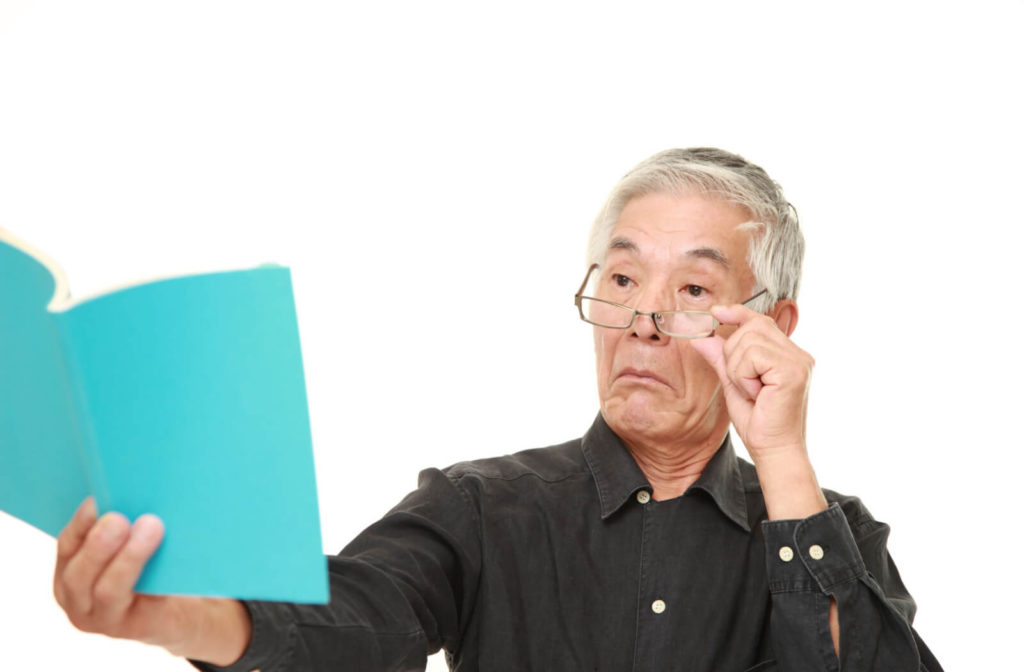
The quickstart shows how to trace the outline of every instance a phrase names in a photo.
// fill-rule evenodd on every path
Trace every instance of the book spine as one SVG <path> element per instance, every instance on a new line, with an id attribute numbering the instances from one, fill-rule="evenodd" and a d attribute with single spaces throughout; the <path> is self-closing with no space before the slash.
<path id="1" fill-rule="evenodd" d="M 65 380 L 65 387 L 70 400 L 78 452 L 90 486 L 91 493 L 95 497 L 98 510 L 101 515 L 111 509 L 112 501 L 107 485 L 88 402 L 82 383 L 80 368 L 77 364 L 77 351 L 69 317 L 70 311 L 55 313 L 51 313 L 58 336 L 59 349 L 66 373 Z"/>

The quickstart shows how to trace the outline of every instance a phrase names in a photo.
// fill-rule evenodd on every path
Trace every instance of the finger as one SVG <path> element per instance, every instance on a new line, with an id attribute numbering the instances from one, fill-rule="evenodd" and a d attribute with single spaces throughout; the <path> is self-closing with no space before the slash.
<path id="1" fill-rule="evenodd" d="M 52 587 L 54 596 L 57 602 L 62 605 L 65 603 L 63 576 L 64 569 L 67 563 L 81 547 L 89 531 L 96 522 L 97 514 L 95 499 L 91 496 L 84 499 L 68 524 L 57 537 L 57 556 Z"/>
<path id="2" fill-rule="evenodd" d="M 727 375 L 734 385 L 743 391 L 750 400 L 755 400 L 764 386 L 761 376 L 765 373 L 768 360 L 766 354 L 766 349 L 763 340 L 747 338 L 740 345 L 726 356 Z"/>
<path id="3" fill-rule="evenodd" d="M 157 549 L 163 537 L 164 529 L 162 522 L 157 517 L 148 514 L 140 517 L 132 526 L 127 541 L 108 564 L 97 580 L 93 592 L 93 616 L 101 623 L 115 623 L 121 620 L 131 606 L 135 596 L 133 590 L 146 563 Z"/>
<path id="4" fill-rule="evenodd" d="M 717 335 L 711 337 L 693 340 L 690 345 L 712 366 L 719 378 L 727 397 L 733 396 L 749 402 L 755 398 L 760 386 L 752 390 L 749 386 L 739 385 L 729 371 L 729 363 L 730 359 L 725 349 L 728 341 Z"/>
<path id="5" fill-rule="evenodd" d="M 89 613 L 92 608 L 92 591 L 97 579 L 110 561 L 127 539 L 130 525 L 125 517 L 116 513 L 108 513 L 101 517 L 89 532 L 79 551 L 70 558 L 59 579 L 63 585 L 64 607 L 70 616 L 81 616 Z"/>
<path id="6" fill-rule="evenodd" d="M 734 304 L 732 305 L 715 305 L 710 310 L 714 318 L 724 325 L 743 325 L 763 315 L 741 304 Z"/>
<path id="7" fill-rule="evenodd" d="M 66 527 L 61 531 L 57 538 L 57 563 L 56 570 L 58 574 L 68 560 L 78 551 L 97 518 L 97 510 L 94 498 L 89 496 L 80 505 Z"/>
<path id="8" fill-rule="evenodd" d="M 730 370 L 736 368 L 742 360 L 749 359 L 749 351 L 754 348 L 764 350 L 779 349 L 772 336 L 764 333 L 760 327 L 760 323 L 749 322 L 727 338 L 723 348 L 727 364 L 731 364 Z M 762 368 L 755 366 L 756 375 L 761 376 L 766 371 Z"/>
<path id="9" fill-rule="evenodd" d="M 763 385 L 803 384 L 809 379 L 809 374 L 814 362 L 812 357 L 793 343 L 772 321 L 760 320 L 749 322 L 740 328 L 726 340 L 724 347 L 726 361 L 732 363 L 729 371 L 734 377 L 742 364 L 744 377 L 757 377 Z"/>

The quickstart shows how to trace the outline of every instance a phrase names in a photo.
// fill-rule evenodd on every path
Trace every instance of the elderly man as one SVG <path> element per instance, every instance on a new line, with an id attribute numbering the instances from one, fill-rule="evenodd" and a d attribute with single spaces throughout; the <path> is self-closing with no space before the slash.
<path id="1" fill-rule="evenodd" d="M 588 268 L 575 300 L 581 319 L 593 325 L 601 412 L 581 440 L 421 473 L 419 488 L 329 561 L 332 597 L 327 607 L 136 595 L 130 589 L 163 533 L 158 520 L 144 516 L 133 524 L 113 513 L 97 522 L 93 506 L 86 502 L 60 537 L 54 592 L 74 624 L 83 629 L 156 643 L 208 670 L 386 670 L 422 669 L 427 655 L 443 647 L 453 670 L 834 670 L 937 671 L 941 668 L 910 626 L 915 608 L 886 550 L 887 526 L 874 520 L 859 500 L 820 489 L 808 457 L 804 427 L 813 358 L 788 339 L 799 321 L 796 302 L 803 246 L 794 211 L 766 172 L 738 156 L 711 148 L 658 153 L 632 170 L 614 189 L 593 226 Z M 754 464 L 736 458 L 728 437 L 731 424 L 747 447 Z"/>

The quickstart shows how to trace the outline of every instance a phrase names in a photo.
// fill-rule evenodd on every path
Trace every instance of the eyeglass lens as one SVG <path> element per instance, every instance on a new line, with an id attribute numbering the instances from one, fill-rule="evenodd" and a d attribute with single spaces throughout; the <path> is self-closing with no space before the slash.
<path id="1" fill-rule="evenodd" d="M 715 327 L 714 318 L 707 312 L 666 312 L 656 314 L 659 329 L 668 334 L 684 336 L 707 336 L 713 333 Z M 581 309 L 586 320 L 601 326 L 623 328 L 629 325 L 633 317 L 633 310 L 598 300 L 581 297 Z"/>

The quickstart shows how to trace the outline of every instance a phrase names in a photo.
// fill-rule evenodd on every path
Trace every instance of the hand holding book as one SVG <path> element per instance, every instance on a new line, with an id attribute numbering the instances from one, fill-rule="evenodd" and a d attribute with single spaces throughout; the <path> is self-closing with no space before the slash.
<path id="1" fill-rule="evenodd" d="M 94 501 L 90 497 L 80 507 L 68 525 L 58 537 L 58 550 L 54 581 L 54 595 L 74 625 L 81 630 L 113 637 L 134 639 L 165 648 L 173 654 L 226 666 L 238 659 L 248 644 L 252 627 L 248 612 L 240 602 L 228 599 L 148 595 L 132 592 L 146 562 L 157 549 L 163 537 L 163 525 L 155 516 L 145 515 L 132 524 L 120 514 L 108 513 L 98 520 Z"/>
<path id="2" fill-rule="evenodd" d="M 166 526 L 165 539 L 142 573 L 134 589 L 150 594 L 183 594 L 305 602 L 327 601 L 326 560 L 322 554 L 310 431 L 297 323 L 288 268 L 276 266 L 180 277 L 134 286 L 71 303 L 63 274 L 52 260 L 0 229 L 0 508 L 55 537 L 85 497 L 94 495 L 100 513 L 116 511 L 133 520 L 146 513 L 157 514 Z"/>

